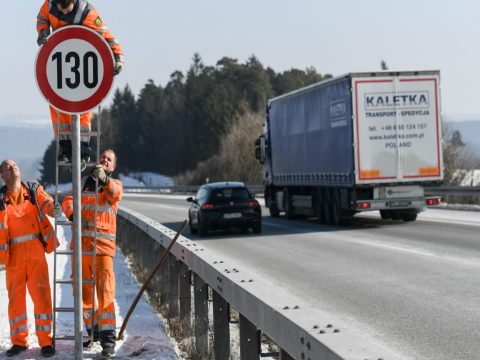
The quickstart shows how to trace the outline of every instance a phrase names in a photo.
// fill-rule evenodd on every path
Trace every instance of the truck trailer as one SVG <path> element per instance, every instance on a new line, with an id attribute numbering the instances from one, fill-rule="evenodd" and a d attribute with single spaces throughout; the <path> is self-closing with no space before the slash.
<path id="1" fill-rule="evenodd" d="M 439 197 L 425 197 L 424 187 L 440 185 L 443 178 L 443 167 L 441 134 L 440 71 L 417 71 L 383 72 L 350 73 L 307 86 L 269 100 L 262 134 L 255 142 L 255 156 L 262 163 L 265 203 L 272 216 L 279 216 L 282 211 L 289 218 L 297 215 L 316 216 L 321 223 L 340 225 L 358 212 L 378 210 L 382 218 L 414 221 L 427 205 L 439 204 Z"/>

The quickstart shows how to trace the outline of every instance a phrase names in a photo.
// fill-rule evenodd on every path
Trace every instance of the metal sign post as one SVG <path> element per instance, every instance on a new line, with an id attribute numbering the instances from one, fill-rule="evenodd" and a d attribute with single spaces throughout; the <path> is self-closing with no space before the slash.
<path id="1" fill-rule="evenodd" d="M 73 232 L 72 236 L 74 244 L 74 254 L 73 258 L 74 266 L 74 323 L 75 345 L 75 359 L 83 359 L 83 343 L 82 298 L 82 248 L 81 225 L 81 182 L 80 159 L 80 115 L 72 115 L 72 174 L 73 196 Z"/>

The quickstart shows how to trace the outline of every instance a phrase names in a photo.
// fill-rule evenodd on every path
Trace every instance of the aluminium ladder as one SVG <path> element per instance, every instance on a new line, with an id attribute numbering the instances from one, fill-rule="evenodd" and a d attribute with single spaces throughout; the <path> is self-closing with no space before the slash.
<path id="1" fill-rule="evenodd" d="M 52 301 L 53 307 L 53 333 L 52 331 L 53 346 L 55 349 L 56 341 L 69 340 L 75 340 L 78 338 L 75 334 L 71 335 L 57 335 L 57 313 L 82 313 L 80 320 L 82 323 L 81 328 L 83 328 L 83 311 L 75 306 L 71 307 L 59 306 L 56 299 L 57 291 L 57 286 L 66 285 L 71 285 L 73 292 L 75 280 L 73 274 L 73 265 L 71 278 L 58 278 L 57 269 L 57 256 L 70 256 L 73 264 L 74 250 L 66 249 L 66 250 L 54 248 L 54 254 L 53 277 L 53 297 Z M 95 198 L 93 246 L 93 251 L 82 251 L 81 255 L 93 256 L 93 279 L 82 279 L 82 286 L 87 284 L 92 286 L 92 306 L 90 315 L 92 320 L 91 327 L 91 335 L 85 339 L 82 335 L 82 342 L 89 339 L 93 342 L 95 322 L 95 307 L 96 289 L 95 285 L 96 275 L 96 253 L 97 233 L 98 191 L 98 180 L 95 180 L 95 192 L 81 192 L 80 199 L 82 195 L 94 196 Z M 72 135 L 72 131 L 59 131 L 60 122 L 57 118 L 57 134 L 55 150 L 55 204 L 59 203 L 59 197 L 62 198 L 67 195 L 73 195 L 72 191 L 63 192 L 59 190 L 59 171 L 60 167 L 72 167 L 72 162 L 58 162 L 59 146 L 59 142 L 61 135 Z M 101 108 L 99 107 L 97 121 L 96 132 L 89 129 L 88 133 L 82 133 L 82 137 L 86 135 L 96 138 L 96 155 L 95 160 L 98 161 L 100 153 L 100 140 Z M 55 219 L 55 235 L 59 226 L 70 226 L 74 225 L 74 221 Z M 98 163 L 89 161 L 86 165 L 87 169 L 95 166 Z M 82 358 L 82 354 L 79 354 L 76 350 L 76 358 Z M 79 300 L 78 303 L 81 309 L 83 301 Z M 78 349 L 84 344 L 78 345 L 75 347 Z M 72 147 L 75 146 L 72 138 Z M 80 115 L 71 115 L 75 117 Z M 73 232 L 72 237 L 71 241 L 73 241 Z M 81 237 L 79 240 L 81 245 Z M 79 225 L 81 230 L 81 223 Z"/>

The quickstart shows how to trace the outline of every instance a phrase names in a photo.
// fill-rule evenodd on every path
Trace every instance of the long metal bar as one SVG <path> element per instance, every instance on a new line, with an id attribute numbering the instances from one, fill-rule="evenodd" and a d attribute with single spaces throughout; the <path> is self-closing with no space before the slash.
<path id="1" fill-rule="evenodd" d="M 72 115 L 72 174 L 73 196 L 73 231 L 72 238 L 74 242 L 74 310 L 74 325 L 75 347 L 75 359 L 83 359 L 83 339 L 82 332 L 83 328 L 82 315 L 82 286 L 81 231 L 81 181 L 80 158 L 80 116 L 77 114 Z"/>
<path id="2" fill-rule="evenodd" d="M 93 252 L 93 274 L 92 299 L 91 320 L 91 333 L 90 335 L 91 343 L 93 343 L 95 336 L 95 325 L 96 327 L 95 310 L 96 289 L 97 281 L 97 263 L 96 259 L 97 237 L 97 227 L 98 205 L 98 198 L 99 188 L 98 179 L 95 179 L 95 199 L 94 222 Z M 97 122 L 96 153 L 96 161 L 99 161 L 100 144 L 100 140 L 101 116 L 101 104 L 98 108 Z"/>
<path id="3" fill-rule="evenodd" d="M 53 327 L 52 334 L 53 346 L 55 349 L 56 341 L 56 317 L 57 299 L 56 301 L 57 289 L 56 279 L 57 273 L 57 249 L 58 248 L 54 247 L 54 259 L 52 280 L 53 288 L 53 300 L 52 298 L 53 308 L 52 321 Z M 56 205 L 58 202 L 58 198 L 59 192 L 58 188 L 59 178 L 59 165 L 58 161 L 59 151 L 60 125 L 60 112 L 57 112 L 57 118 L 56 129 L 57 135 L 55 138 L 55 188 L 54 201 Z M 58 232 L 58 225 L 57 218 L 55 218 L 55 227 L 54 229 L 55 237 L 57 237 Z"/>

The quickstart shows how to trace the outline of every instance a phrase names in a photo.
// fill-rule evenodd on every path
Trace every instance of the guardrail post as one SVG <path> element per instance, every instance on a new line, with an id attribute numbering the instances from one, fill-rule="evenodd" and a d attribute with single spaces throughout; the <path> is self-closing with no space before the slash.
<path id="1" fill-rule="evenodd" d="M 288 354 L 288 353 L 281 349 L 280 352 L 280 360 L 296 360 Z"/>
<path id="2" fill-rule="evenodd" d="M 239 323 L 240 327 L 240 360 L 248 360 L 259 359 L 260 349 L 260 333 L 254 324 L 252 323 L 240 313 Z"/>
<path id="3" fill-rule="evenodd" d="M 214 290 L 213 291 L 213 308 L 214 330 L 214 360 L 229 360 L 230 356 L 230 335 L 229 326 L 230 316 L 229 305 L 223 297 Z"/>
<path id="4" fill-rule="evenodd" d="M 200 358 L 206 358 L 208 353 L 208 285 L 196 274 L 194 274 L 194 299 L 195 321 L 195 337 L 196 351 Z"/>
<path id="5" fill-rule="evenodd" d="M 179 300 L 178 279 L 179 274 L 178 269 L 178 261 L 174 255 L 170 254 L 168 256 L 168 289 L 169 287 L 168 296 L 168 318 L 178 317 L 179 311 L 178 298 Z"/>
<path id="6" fill-rule="evenodd" d="M 162 308 L 166 306 L 168 307 L 168 303 L 170 298 L 169 279 L 169 263 L 168 258 L 161 266 L 159 270 L 160 286 L 160 297 L 159 301 Z M 167 250 L 166 249 L 166 248 L 162 246 L 162 253 Z"/>
<path id="7" fill-rule="evenodd" d="M 191 287 L 190 270 L 183 262 L 179 262 L 179 289 L 180 295 L 179 299 L 180 305 L 180 317 L 181 329 L 184 334 L 188 334 L 191 328 Z"/>

